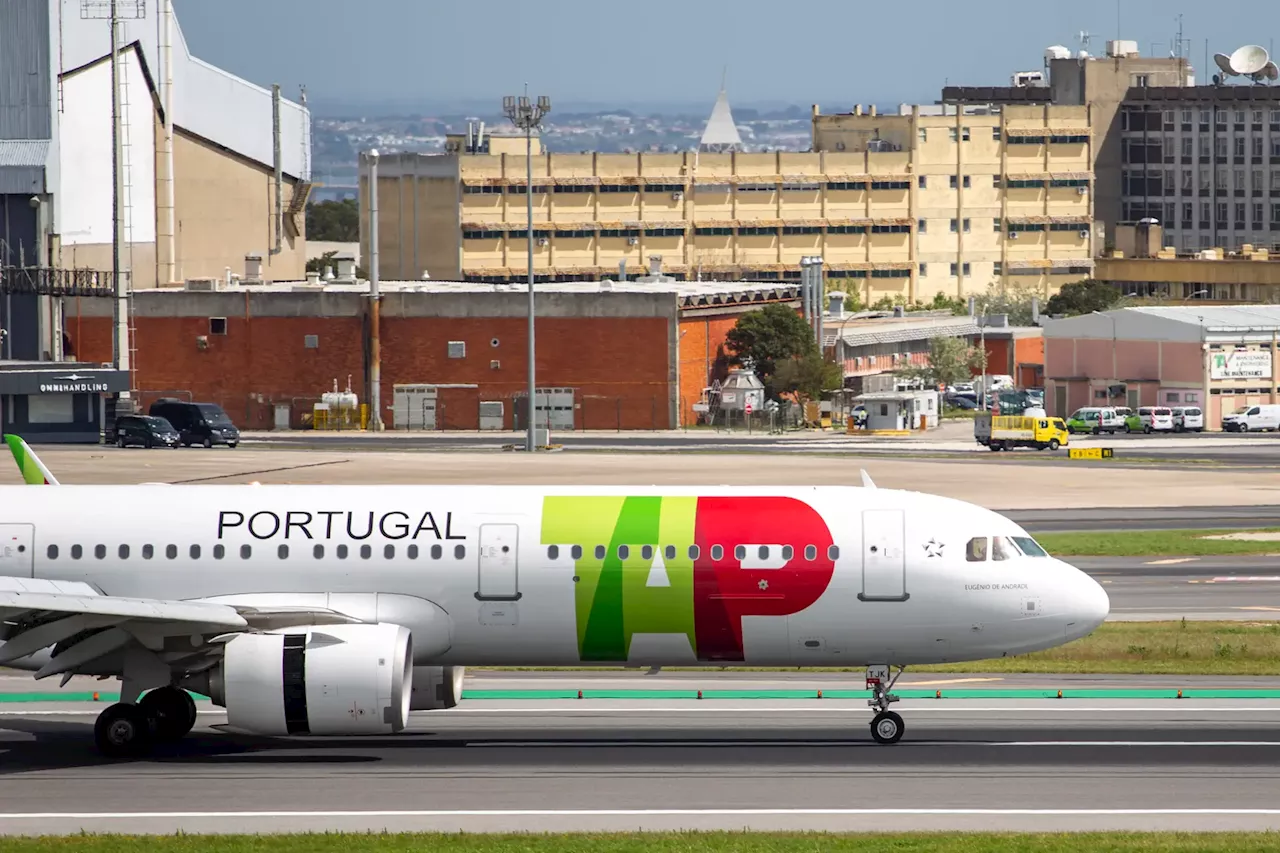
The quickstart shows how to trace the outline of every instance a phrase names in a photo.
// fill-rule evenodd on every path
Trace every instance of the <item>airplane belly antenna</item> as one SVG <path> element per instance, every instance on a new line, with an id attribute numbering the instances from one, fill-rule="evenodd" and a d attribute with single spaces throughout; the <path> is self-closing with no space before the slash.
<path id="1" fill-rule="evenodd" d="M 860 469 L 862 483 L 864 488 L 874 489 L 878 487 L 875 484 L 872 479 L 864 469 Z"/>

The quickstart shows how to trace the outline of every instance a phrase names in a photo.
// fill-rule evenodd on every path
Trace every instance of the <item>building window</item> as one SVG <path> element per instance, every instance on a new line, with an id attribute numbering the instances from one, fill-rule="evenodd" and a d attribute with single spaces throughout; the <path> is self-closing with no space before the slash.
<path id="1" fill-rule="evenodd" d="M 922 277 L 926 277 L 928 273 L 928 263 L 920 263 L 918 269 L 918 275 Z"/>
<path id="2" fill-rule="evenodd" d="M 958 132 L 955 127 L 951 127 L 949 130 L 950 141 L 954 142 L 958 140 Z"/>
<path id="3" fill-rule="evenodd" d="M 964 141 L 969 141 L 971 137 L 971 132 L 969 127 L 962 127 L 961 132 L 961 139 Z"/>
<path id="4" fill-rule="evenodd" d="M 957 233 L 959 224 L 957 219 L 950 219 L 950 231 L 953 233 Z"/>
<path id="5" fill-rule="evenodd" d="M 998 276 L 1003 276 L 1003 265 L 1001 261 L 995 261 L 993 264 L 993 275 Z"/>
<path id="6" fill-rule="evenodd" d="M 224 317 L 211 317 L 209 320 L 209 334 L 214 335 L 227 335 L 227 319 Z"/>
<path id="7" fill-rule="evenodd" d="M 918 233 L 927 233 L 927 219 L 919 219 L 917 227 Z"/>
<path id="8" fill-rule="evenodd" d="M 966 218 L 963 221 L 963 230 L 966 234 L 970 232 L 970 219 Z"/>
<path id="9" fill-rule="evenodd" d="M 922 127 L 918 129 L 918 137 L 920 142 L 927 142 L 927 129 Z M 921 185 L 923 188 L 923 183 Z"/>
<path id="10" fill-rule="evenodd" d="M 950 264 L 950 277 L 957 277 L 958 273 L 958 264 L 954 262 Z"/>
<path id="11" fill-rule="evenodd" d="M 919 176 L 918 181 L 918 187 L 921 189 L 927 189 L 927 176 Z"/>
<path id="12" fill-rule="evenodd" d="M 1002 137 L 1000 126 L 996 125 L 991 128 L 992 132 L 992 139 L 995 141 L 1001 141 Z"/>
<path id="13" fill-rule="evenodd" d="M 993 221 L 993 230 L 996 232 L 1001 232 L 1003 229 L 1002 219 L 996 217 Z"/>
<path id="14" fill-rule="evenodd" d="M 970 262 L 965 262 L 962 267 L 963 277 L 970 277 Z"/>
<path id="15" fill-rule="evenodd" d="M 949 179 L 950 184 L 950 188 L 956 189 L 958 185 L 958 179 L 956 175 L 951 175 Z"/>

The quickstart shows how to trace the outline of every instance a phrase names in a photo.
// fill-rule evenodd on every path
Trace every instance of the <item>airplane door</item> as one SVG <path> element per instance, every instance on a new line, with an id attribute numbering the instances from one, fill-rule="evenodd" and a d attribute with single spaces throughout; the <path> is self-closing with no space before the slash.
<path id="1" fill-rule="evenodd" d="M 905 588 L 905 526 L 904 511 L 896 510 L 863 510 L 863 582 L 859 600 L 866 601 L 905 601 L 909 596 Z"/>
<path id="2" fill-rule="evenodd" d="M 518 550 L 518 524 L 482 524 L 479 529 L 478 585 L 475 597 L 482 601 L 516 601 L 520 599 L 517 556 Z"/>
<path id="3" fill-rule="evenodd" d="M 34 526 L 29 524 L 0 524 L 0 576 L 19 577 L 34 577 Z"/>

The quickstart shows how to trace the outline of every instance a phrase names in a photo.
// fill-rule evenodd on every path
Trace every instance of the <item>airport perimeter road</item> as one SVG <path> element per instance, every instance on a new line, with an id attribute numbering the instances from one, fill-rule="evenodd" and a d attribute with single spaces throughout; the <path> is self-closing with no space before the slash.
<path id="1" fill-rule="evenodd" d="M 1280 527 L 1280 506 L 1197 506 L 1160 508 L 1140 507 L 1126 507 L 1123 513 L 1117 513 L 1114 508 L 1096 509 L 1083 508 L 1052 510 L 1008 508 L 994 508 L 1032 533 L 1050 532 L 1198 529 L 1243 529 Z"/>
<path id="2" fill-rule="evenodd" d="M 906 738 L 893 748 L 875 745 L 867 729 L 869 711 L 861 701 L 467 701 L 453 710 L 415 717 L 411 732 L 393 738 L 272 741 L 223 735 L 212 729 L 223 717 L 204 714 L 193 736 L 154 760 L 114 764 L 93 757 L 90 733 L 94 708 L 64 709 L 63 715 L 14 714 L 8 705 L 0 716 L 0 833 L 390 830 L 503 831 L 671 829 L 937 829 L 1032 830 L 1163 829 L 1167 830 L 1280 829 L 1280 700 L 1040 700 L 905 700 L 894 707 L 907 719 Z"/>

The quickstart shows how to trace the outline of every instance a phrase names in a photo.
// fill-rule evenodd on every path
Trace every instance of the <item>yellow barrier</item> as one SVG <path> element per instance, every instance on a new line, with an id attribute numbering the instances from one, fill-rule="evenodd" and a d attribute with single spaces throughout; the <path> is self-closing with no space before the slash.
<path id="1" fill-rule="evenodd" d="M 1069 448 L 1069 459 L 1085 459 L 1094 460 L 1109 459 L 1114 457 L 1114 450 L 1111 448 L 1101 448 L 1094 447 L 1090 448 Z"/>

